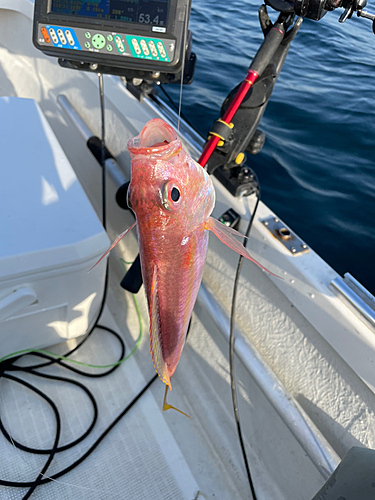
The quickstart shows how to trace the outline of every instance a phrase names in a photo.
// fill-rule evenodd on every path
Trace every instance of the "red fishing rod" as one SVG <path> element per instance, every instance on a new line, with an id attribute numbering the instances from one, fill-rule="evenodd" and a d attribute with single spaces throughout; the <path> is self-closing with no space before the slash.
<path id="1" fill-rule="evenodd" d="M 243 81 L 225 113 L 220 119 L 215 122 L 213 127 L 209 134 L 209 138 L 198 161 L 201 166 L 205 167 L 210 158 L 220 141 L 225 141 L 233 126 L 231 121 L 244 100 L 249 91 L 271 61 L 276 51 L 279 47 L 284 38 L 286 30 L 286 21 L 282 19 L 283 15 L 280 15 L 278 22 L 274 25 L 271 24 L 265 32 L 265 38 L 253 60 L 248 70 L 246 78 Z"/>
<path id="2" fill-rule="evenodd" d="M 246 77 L 242 83 L 237 93 L 234 98 L 229 107 L 220 121 L 229 127 L 231 126 L 231 121 L 244 99 L 248 92 L 259 76 L 258 72 L 252 69 L 249 69 Z M 206 144 L 198 162 L 204 168 L 220 140 L 224 140 L 220 135 L 214 135 L 216 132 L 212 132 L 210 138 Z"/>

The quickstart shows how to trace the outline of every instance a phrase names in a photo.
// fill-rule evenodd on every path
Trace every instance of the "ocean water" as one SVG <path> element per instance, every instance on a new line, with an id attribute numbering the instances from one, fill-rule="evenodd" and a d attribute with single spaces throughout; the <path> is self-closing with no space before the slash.
<path id="1" fill-rule="evenodd" d="M 375 38 L 370 21 L 356 16 L 342 24 L 337 21 L 344 9 L 337 9 L 318 21 L 305 20 L 293 42 L 259 128 L 266 133 L 266 144 L 257 156 L 249 156 L 248 164 L 256 171 L 261 183 L 263 201 L 341 275 L 348 271 L 375 295 Z M 205 136 L 213 121 L 218 118 L 223 99 L 244 77 L 249 64 L 263 39 L 258 20 L 258 9 L 261 3 L 242 0 L 193 0 L 190 27 L 193 33 L 193 49 L 197 57 L 194 83 L 183 87 L 182 112 L 196 129 Z M 177 103 L 179 96 L 179 87 L 171 85 L 166 89 Z M 375 5 L 370 2 L 366 9 L 374 14 Z M 269 8 L 270 17 L 274 22 L 278 15 Z"/>

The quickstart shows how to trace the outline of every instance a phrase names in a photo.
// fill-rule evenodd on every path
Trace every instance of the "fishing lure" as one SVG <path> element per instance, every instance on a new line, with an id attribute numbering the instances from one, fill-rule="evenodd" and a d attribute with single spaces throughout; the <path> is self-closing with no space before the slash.
<path id="1" fill-rule="evenodd" d="M 270 272 L 251 257 L 246 249 L 235 237 L 242 235 L 211 217 L 215 202 L 214 186 L 207 172 L 185 152 L 175 131 L 161 119 L 153 119 L 147 123 L 139 135 L 129 140 L 128 147 L 131 158 L 131 181 L 128 192 L 128 204 L 135 214 L 136 222 L 119 236 L 100 260 L 137 224 L 137 228 L 142 275 L 148 301 L 150 325 L 150 348 L 155 369 L 166 387 L 163 405 L 163 411 L 172 408 L 183 413 L 166 402 L 168 386 L 171 391 L 171 380 L 179 361 L 185 340 L 189 322 L 201 282 L 208 244 L 209 231 L 213 232 L 224 244 L 265 270 Z"/>

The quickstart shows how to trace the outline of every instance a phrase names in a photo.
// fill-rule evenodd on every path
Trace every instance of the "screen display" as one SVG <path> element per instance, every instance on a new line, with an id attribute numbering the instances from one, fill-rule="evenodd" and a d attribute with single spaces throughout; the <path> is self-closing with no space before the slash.
<path id="1" fill-rule="evenodd" d="M 51 5 L 50 12 L 63 15 L 91 17 L 99 19 L 118 20 L 140 24 L 151 25 L 166 26 L 169 0 L 92 0 L 88 1 L 84 0 L 51 0 Z"/>

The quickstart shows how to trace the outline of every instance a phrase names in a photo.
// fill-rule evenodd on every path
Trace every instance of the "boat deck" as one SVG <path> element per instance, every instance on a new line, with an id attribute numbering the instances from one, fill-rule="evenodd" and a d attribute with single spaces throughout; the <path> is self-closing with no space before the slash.
<path id="1" fill-rule="evenodd" d="M 170 431 L 153 393 L 150 389 L 138 401 L 85 461 L 67 475 L 46 485 L 40 486 L 34 495 L 41 500 L 53 498 L 100 499 L 106 498 L 121 499 L 128 498 L 149 499 L 151 494 L 154 499 L 197 499 L 199 488 Z M 90 379 L 75 374 L 57 366 L 42 370 L 50 374 L 62 376 L 80 381 L 94 394 L 99 408 L 99 418 L 92 433 L 81 443 L 71 449 L 56 455 L 46 475 L 52 475 L 68 466 L 85 453 L 108 426 L 124 409 L 155 373 L 151 364 L 147 373 L 141 373 L 135 356 L 127 360 L 113 373 L 105 377 Z M 33 394 L 11 381 L 1 380 L 1 413 L 4 424 L 14 438 L 27 446 L 41 448 L 52 445 L 56 424 L 51 408 Z M 91 422 L 93 410 L 86 394 L 66 383 L 40 379 L 29 374 L 15 374 L 35 385 L 55 401 L 61 414 L 62 426 L 60 445 L 69 443 L 85 432 Z M 5 440 L 1 440 L 0 455 L 7 458 L 1 461 L 1 478 L 14 481 L 31 481 L 35 479 L 46 461 L 46 457 L 33 455 L 21 451 Z M 93 364 L 107 364 L 117 360 L 119 353 L 119 343 L 112 335 L 97 328 L 82 349 L 73 358 Z M 26 493 L 26 489 L 1 489 L 1 499 L 17 499 Z M 104 313 L 101 323 L 120 331 L 108 309 Z M 58 352 L 65 352 L 77 341 L 70 341 L 58 346 Z M 35 362 L 35 358 L 28 357 L 28 364 Z M 148 342 L 147 334 L 142 343 Z M 101 372 L 85 368 L 89 372 Z M 27 408 L 27 412 L 21 410 Z"/>
<path id="2" fill-rule="evenodd" d="M 261 221 L 275 215 L 261 202 L 249 245 L 254 257 L 285 279 L 272 278 L 249 262 L 242 268 L 237 311 L 236 374 L 241 419 L 247 451 L 259 500 L 311 500 L 339 461 L 352 446 L 375 447 L 375 373 L 375 343 L 372 329 L 355 316 L 328 286 L 337 274 L 313 252 L 294 257 L 269 233 Z M 196 498 L 250 498 L 234 422 L 229 381 L 227 323 L 237 256 L 211 236 L 204 274 L 204 286 L 199 294 L 187 343 L 173 381 L 169 402 L 190 415 L 191 420 L 173 411 L 161 412 L 164 386 L 158 379 L 83 463 L 58 481 L 38 488 L 34 498 L 46 499 L 69 498 L 81 499 Z M 101 169 L 87 147 L 79 127 L 66 112 L 61 102 L 69 103 L 94 135 L 101 136 L 97 76 L 61 69 L 54 59 L 42 55 L 31 44 L 32 1 L 26 0 L 0 0 L 0 95 L 35 99 L 45 115 L 97 213 L 101 213 Z M 139 296 L 145 334 L 138 351 L 113 374 L 103 379 L 83 379 L 100 403 L 100 416 L 92 435 L 82 444 L 55 457 L 50 470 L 52 474 L 79 457 L 155 374 L 149 351 L 147 309 L 142 289 Z M 118 162 L 122 178 L 129 176 L 129 156 L 126 150 L 127 140 L 139 132 L 146 121 L 161 114 L 154 103 L 148 101 L 141 104 L 127 92 L 120 78 L 105 77 L 107 146 Z M 52 446 L 55 424 L 52 413 L 39 399 L 6 380 L 1 380 L 0 409 L 5 425 L 16 439 L 37 447 Z M 110 258 L 109 292 L 106 309 L 101 324 L 112 327 L 123 336 L 129 353 L 138 337 L 139 327 L 131 296 L 118 286 L 124 274 L 119 258 L 131 261 L 137 254 L 137 241 L 132 233 L 118 245 Z M 38 384 L 57 399 L 62 413 L 62 443 L 68 442 L 89 426 L 92 410 L 86 396 L 60 384 L 38 380 Z M 46 458 L 26 455 L 1 438 L 0 449 L 0 478 L 22 480 L 35 478 Z M 82 361 L 100 364 L 112 363 L 119 354 L 118 343 L 102 331 L 95 331 L 91 339 L 75 356 Z M 219 216 L 232 206 L 241 216 L 243 231 L 253 207 L 254 199 L 233 199 L 216 180 L 217 202 L 214 217 Z M 112 240 L 134 221 L 132 215 L 109 203 L 108 210 L 108 234 Z M 0 487 L 0 499 L 19 499 L 27 491 Z M 113 200 L 118 187 L 113 176 L 109 176 L 107 197 Z M 182 127 L 186 139 L 195 135 Z M 65 353 L 67 344 L 56 347 Z M 55 366 L 51 371 L 63 372 Z"/>

